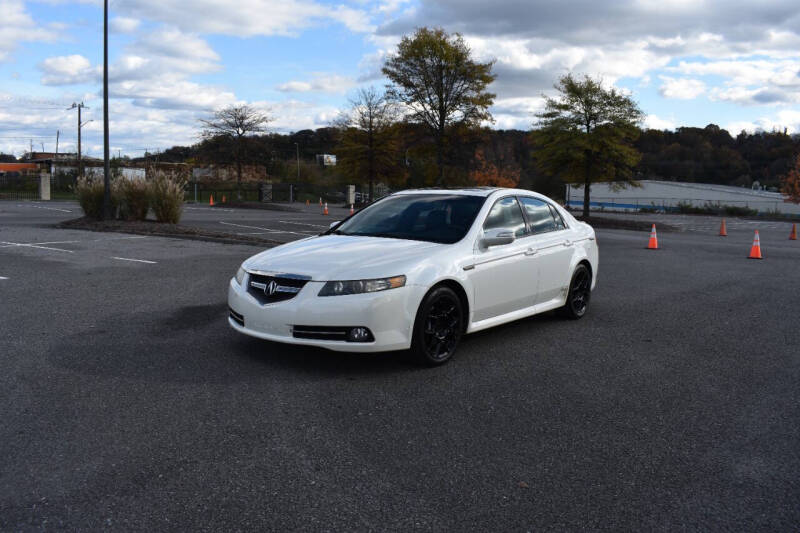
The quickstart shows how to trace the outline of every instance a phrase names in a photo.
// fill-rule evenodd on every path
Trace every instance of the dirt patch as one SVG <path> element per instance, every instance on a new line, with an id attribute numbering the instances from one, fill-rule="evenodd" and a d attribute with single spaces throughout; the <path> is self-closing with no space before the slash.
<path id="1" fill-rule="evenodd" d="M 265 247 L 272 247 L 283 243 L 274 240 L 253 236 L 238 235 L 231 233 L 214 231 L 185 225 L 160 223 L 153 221 L 128 221 L 116 220 L 100 221 L 84 217 L 65 221 L 55 225 L 56 228 L 85 230 L 101 232 L 113 232 L 153 236 L 166 237 L 236 244 L 244 244 Z"/>

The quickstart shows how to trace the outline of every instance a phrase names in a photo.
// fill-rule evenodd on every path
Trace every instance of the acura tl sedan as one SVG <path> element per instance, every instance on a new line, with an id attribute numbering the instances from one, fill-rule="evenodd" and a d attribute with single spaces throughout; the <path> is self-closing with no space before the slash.
<path id="1" fill-rule="evenodd" d="M 228 285 L 229 324 L 240 333 L 271 341 L 316 346 L 338 351 L 361 352 L 409 350 L 426 365 L 439 365 L 453 357 L 462 335 L 558 308 L 569 319 L 584 317 L 598 273 L 598 252 L 594 230 L 545 196 L 526 190 L 497 188 L 407 190 L 385 197 L 340 222 L 334 222 L 326 233 L 269 249 L 246 260 Z"/>

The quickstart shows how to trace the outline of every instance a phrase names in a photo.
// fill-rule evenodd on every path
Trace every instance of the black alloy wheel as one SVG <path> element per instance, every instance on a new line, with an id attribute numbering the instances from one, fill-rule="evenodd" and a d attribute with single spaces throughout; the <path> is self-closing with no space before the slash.
<path id="1" fill-rule="evenodd" d="M 412 343 L 412 351 L 418 360 L 429 366 L 436 366 L 447 362 L 452 356 L 463 334 L 464 328 L 464 321 L 463 308 L 460 300 L 452 289 L 443 286 L 432 289 L 424 299 L 418 311 L 415 322 Z"/>
<path id="2" fill-rule="evenodd" d="M 585 315 L 591 296 L 591 286 L 592 278 L 589 269 L 583 264 L 579 264 L 573 274 L 565 305 L 562 309 L 565 316 L 572 319 L 579 319 Z"/>

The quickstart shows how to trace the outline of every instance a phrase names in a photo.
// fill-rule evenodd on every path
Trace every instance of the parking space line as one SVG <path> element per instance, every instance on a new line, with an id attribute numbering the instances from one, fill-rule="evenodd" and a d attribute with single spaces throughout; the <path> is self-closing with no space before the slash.
<path id="1" fill-rule="evenodd" d="M 126 261 L 137 262 L 149 264 L 157 264 L 157 262 L 148 260 L 135 259 L 131 258 L 115 257 L 111 257 L 111 259 L 121 260 Z"/>
<path id="2" fill-rule="evenodd" d="M 81 242 L 76 240 L 69 241 L 53 241 L 47 242 L 25 243 L 11 243 L 5 244 L 0 247 L 21 246 L 40 246 L 42 245 L 57 244 L 74 243 Z"/>
<path id="3" fill-rule="evenodd" d="M 102 242 L 116 240 L 123 240 L 140 239 L 144 239 L 149 237 L 147 236 L 129 236 L 125 237 L 115 237 L 95 239 L 90 242 Z"/>
<path id="4" fill-rule="evenodd" d="M 249 229 L 256 229 L 264 231 L 271 233 L 278 233 L 299 235 L 305 237 L 315 233 L 304 232 L 304 233 L 285 230 L 279 230 L 261 227 L 246 225 L 232 223 L 221 221 L 220 220 L 220 224 L 232 226 L 241 227 Z"/>
<path id="5" fill-rule="evenodd" d="M 74 251 L 70 250 L 44 246 L 35 245 L 35 244 L 16 243 L 1 241 L 0 240 L 0 244 L 7 245 L 3 247 L 9 246 L 24 247 L 28 247 L 32 248 L 49 250 L 65 252 L 70 253 L 74 253 Z"/>
<path id="6" fill-rule="evenodd" d="M 291 224 L 309 226 L 322 228 L 326 228 L 330 226 L 315 224 L 314 224 L 295 222 L 283 220 L 278 221 L 282 223 Z"/>
<path id="7" fill-rule="evenodd" d="M 56 211 L 71 213 L 72 211 L 70 210 L 58 208 L 48 207 L 33 205 L 17 204 L 18 207 L 29 207 L 33 208 L 49 210 Z"/>

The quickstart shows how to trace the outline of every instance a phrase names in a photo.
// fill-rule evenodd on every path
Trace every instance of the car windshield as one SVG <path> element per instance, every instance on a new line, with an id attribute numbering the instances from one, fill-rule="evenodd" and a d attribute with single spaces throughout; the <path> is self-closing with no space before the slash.
<path id="1" fill-rule="evenodd" d="M 329 232 L 334 234 L 383 237 L 416 240 L 452 244 L 462 239 L 470 228 L 485 200 L 482 196 L 446 194 L 406 194 L 393 196 L 383 199 L 357 213 Z"/>

